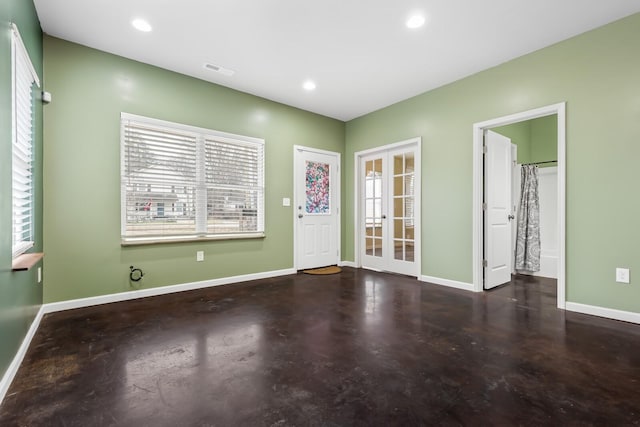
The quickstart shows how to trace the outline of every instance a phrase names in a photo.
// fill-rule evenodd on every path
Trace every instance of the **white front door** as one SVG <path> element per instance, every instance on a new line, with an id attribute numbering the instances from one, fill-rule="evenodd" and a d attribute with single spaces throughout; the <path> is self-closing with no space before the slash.
<path id="1" fill-rule="evenodd" d="M 405 146 L 396 147 L 360 156 L 359 169 L 359 211 L 360 259 L 363 267 L 394 272 L 419 277 L 419 155 L 419 143 L 412 143 Z"/>
<path id="2" fill-rule="evenodd" d="M 300 270 L 338 264 L 339 260 L 339 247 L 340 223 L 339 219 L 340 185 L 339 174 L 340 154 L 303 147 L 294 146 L 295 179 L 295 201 L 294 206 L 296 238 L 296 269 Z"/>
<path id="3" fill-rule="evenodd" d="M 489 289 L 511 281 L 512 261 L 512 228 L 511 223 L 514 218 L 514 214 L 512 210 L 511 194 L 512 190 L 511 183 L 512 164 L 511 145 L 510 139 L 494 132 L 487 130 L 485 134 L 485 144 L 487 148 L 484 161 L 484 178 L 485 182 L 484 195 L 484 201 L 486 208 L 484 212 L 484 257 L 486 264 L 484 271 L 484 288 Z"/>

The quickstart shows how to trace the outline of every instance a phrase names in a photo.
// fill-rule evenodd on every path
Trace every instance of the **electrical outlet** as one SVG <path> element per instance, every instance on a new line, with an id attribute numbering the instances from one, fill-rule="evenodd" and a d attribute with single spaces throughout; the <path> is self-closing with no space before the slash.
<path id="1" fill-rule="evenodd" d="M 42 282 L 42 267 L 38 267 L 37 272 L 37 282 L 40 283 Z"/>
<path id="2" fill-rule="evenodd" d="M 616 268 L 616 282 L 623 283 L 630 283 L 630 276 L 629 269 L 627 268 Z"/>
<path id="3" fill-rule="evenodd" d="M 205 261 L 204 260 L 204 251 L 197 251 L 196 256 L 196 261 L 199 262 Z"/>

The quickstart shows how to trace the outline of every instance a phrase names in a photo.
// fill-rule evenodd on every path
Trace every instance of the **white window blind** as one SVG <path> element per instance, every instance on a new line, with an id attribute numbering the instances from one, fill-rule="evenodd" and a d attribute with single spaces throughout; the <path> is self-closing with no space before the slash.
<path id="1" fill-rule="evenodd" d="M 34 112 L 32 91 L 35 83 L 39 88 L 39 80 L 16 26 L 12 24 L 11 50 L 12 60 L 12 256 L 15 257 L 23 253 L 34 245 L 34 238 L 33 165 L 34 137 L 33 124 L 33 116 Z"/>
<path id="2" fill-rule="evenodd" d="M 154 243 L 168 241 L 207 239 L 264 237 L 264 141 L 259 139 L 231 134 L 122 113 L 121 117 L 122 223 L 122 244 Z"/>

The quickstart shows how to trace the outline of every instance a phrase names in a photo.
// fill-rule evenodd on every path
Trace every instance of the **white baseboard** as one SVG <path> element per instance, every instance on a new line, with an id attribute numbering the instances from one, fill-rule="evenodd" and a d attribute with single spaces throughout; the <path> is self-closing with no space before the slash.
<path id="1" fill-rule="evenodd" d="M 454 288 L 459 289 L 470 291 L 474 291 L 474 287 L 473 284 L 462 282 L 446 279 L 423 275 L 421 277 L 421 281 Z"/>
<path id="2" fill-rule="evenodd" d="M 175 285 L 163 286 L 149 289 L 137 290 L 86 298 L 57 302 L 43 305 L 44 313 L 49 313 L 109 303 L 136 299 L 198 289 L 267 278 L 296 274 L 297 272 L 294 268 L 286 269 L 214 279 L 196 282 Z"/>
<path id="3" fill-rule="evenodd" d="M 38 328 L 44 313 L 44 307 L 41 306 L 32 323 L 22 343 L 8 368 L 0 381 L 0 404 L 1 404 L 22 362 L 30 344 Z"/>
<path id="4" fill-rule="evenodd" d="M 341 266 L 348 267 L 357 268 L 355 262 L 351 261 L 340 261 L 338 265 Z"/>
<path id="5" fill-rule="evenodd" d="M 570 302 L 566 302 L 565 310 L 569 311 L 592 315 L 639 324 L 640 324 L 640 313 L 619 310 L 602 307 Z"/>

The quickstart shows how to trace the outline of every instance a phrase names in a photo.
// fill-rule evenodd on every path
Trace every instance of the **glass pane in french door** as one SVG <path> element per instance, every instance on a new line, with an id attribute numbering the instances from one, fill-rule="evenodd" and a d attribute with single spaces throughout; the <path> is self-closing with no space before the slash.
<path id="1" fill-rule="evenodd" d="M 393 216 L 392 220 L 393 226 L 393 239 L 394 259 L 411 262 L 414 262 L 414 245 L 415 241 L 414 230 L 414 208 L 415 204 L 414 181 L 415 177 L 414 162 L 414 155 L 412 151 L 406 153 L 398 154 L 393 157 Z"/>
<path id="2" fill-rule="evenodd" d="M 383 172 L 382 167 L 382 158 L 365 161 L 364 171 L 364 206 L 365 228 L 365 254 L 371 256 L 382 257 L 383 239 L 382 207 L 383 189 L 382 176 Z"/>

